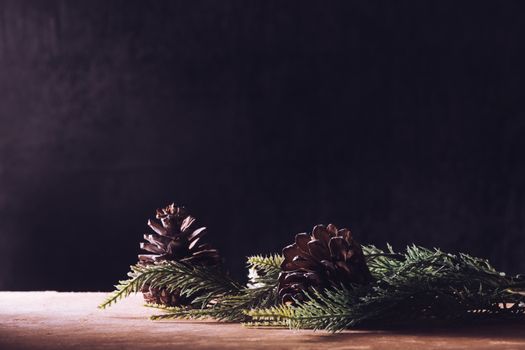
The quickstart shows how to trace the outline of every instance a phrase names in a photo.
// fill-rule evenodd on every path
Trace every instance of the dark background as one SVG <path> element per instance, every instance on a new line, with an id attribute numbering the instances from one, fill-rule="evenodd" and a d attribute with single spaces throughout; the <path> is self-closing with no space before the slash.
<path id="1" fill-rule="evenodd" d="M 224 1 L 0 1 L 0 289 L 109 290 L 136 259 L 138 244 L 155 209 L 174 201 L 187 206 L 210 231 L 208 239 L 220 249 L 235 277 L 244 275 L 244 258 L 250 254 L 275 252 L 292 241 L 294 234 L 321 222 L 349 226 L 361 242 L 382 245 L 388 241 L 400 248 L 412 242 L 490 258 L 498 268 L 514 272 L 525 271 L 525 135 L 524 56 L 525 12 L 520 2 L 394 1 L 380 2 Z"/>

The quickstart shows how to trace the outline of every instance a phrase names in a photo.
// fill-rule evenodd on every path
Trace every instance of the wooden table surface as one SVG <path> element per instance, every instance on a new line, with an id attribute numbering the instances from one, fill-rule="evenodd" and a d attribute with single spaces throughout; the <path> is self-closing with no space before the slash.
<path id="1" fill-rule="evenodd" d="M 516 323 L 504 325 L 488 325 L 442 329 L 382 331 L 378 330 L 367 330 L 351 331 L 335 334 L 305 330 L 295 331 L 284 329 L 247 329 L 238 324 L 217 323 L 212 321 L 149 321 L 148 316 L 156 310 L 143 307 L 142 296 L 133 296 L 106 310 L 97 310 L 97 305 L 104 299 L 105 293 L 11 292 L 0 292 L 0 349 L 209 349 L 338 349 L 477 349 L 525 349 L 525 323 Z"/>

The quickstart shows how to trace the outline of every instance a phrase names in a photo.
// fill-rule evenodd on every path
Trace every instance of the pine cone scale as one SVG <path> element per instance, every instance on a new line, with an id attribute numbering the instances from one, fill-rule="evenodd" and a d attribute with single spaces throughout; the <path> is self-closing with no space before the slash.
<path id="1" fill-rule="evenodd" d="M 200 227 L 202 228 L 197 229 L 191 234 L 189 235 L 188 240 L 193 241 L 191 242 L 196 242 L 205 235 L 206 231 L 206 227 Z"/>
<path id="2" fill-rule="evenodd" d="M 338 260 L 346 260 L 347 252 L 349 248 L 349 244 L 348 243 L 344 238 L 340 237 L 334 237 L 330 239 L 329 243 L 329 247 L 330 253 L 332 258 Z"/>
<path id="3" fill-rule="evenodd" d="M 313 261 L 305 259 L 301 257 L 296 257 L 291 261 L 293 262 L 293 266 L 292 269 L 310 269 L 310 270 L 315 268 L 315 264 Z"/>
<path id="4" fill-rule="evenodd" d="M 330 239 L 330 234 L 328 230 L 323 226 L 322 225 L 318 225 L 314 227 L 312 235 L 318 240 L 323 242 L 324 244 L 328 244 L 328 242 Z"/>
<path id="5" fill-rule="evenodd" d="M 144 234 L 144 239 L 149 242 L 158 246 L 163 246 L 169 244 L 169 243 L 171 240 L 170 238 L 156 234 Z"/>
<path id="6" fill-rule="evenodd" d="M 168 235 L 168 231 L 162 226 L 158 224 L 158 223 L 151 220 L 148 220 L 148 225 L 152 230 L 158 234 L 163 236 L 167 236 Z"/>
<path id="7" fill-rule="evenodd" d="M 157 255 L 151 254 L 140 254 L 139 256 L 138 254 L 139 262 L 148 263 L 154 263 L 155 261 L 155 257 L 157 257 Z"/>
<path id="8" fill-rule="evenodd" d="M 191 226 L 195 220 L 193 217 L 189 216 L 185 218 L 182 223 L 180 229 L 181 232 L 185 232 Z M 201 228 L 205 230 L 205 227 Z"/>
<path id="9" fill-rule="evenodd" d="M 301 256 L 301 250 L 295 245 L 289 245 L 284 248 L 282 252 L 285 259 L 284 261 L 289 261 L 293 260 L 296 256 Z"/>
<path id="10" fill-rule="evenodd" d="M 144 242 L 140 244 L 140 249 L 148 251 L 152 253 L 162 254 L 163 252 L 163 250 L 158 246 L 154 244 L 148 243 L 144 243 Z"/>
<path id="11" fill-rule="evenodd" d="M 326 246 L 320 241 L 322 240 L 315 239 L 313 240 L 312 240 L 308 243 L 308 247 L 310 255 L 316 260 L 328 259 L 330 257 L 330 253 Z"/>
<path id="12" fill-rule="evenodd" d="M 310 235 L 309 235 L 306 233 L 300 233 L 296 235 L 295 239 L 295 243 L 299 249 L 300 249 L 305 252 L 308 252 L 308 247 L 307 245 L 310 240 Z"/>

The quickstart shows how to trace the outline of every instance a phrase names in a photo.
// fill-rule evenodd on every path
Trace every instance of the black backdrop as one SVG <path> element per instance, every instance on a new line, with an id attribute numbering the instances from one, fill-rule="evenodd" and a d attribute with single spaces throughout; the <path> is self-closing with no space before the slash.
<path id="1" fill-rule="evenodd" d="M 525 272 L 525 182 L 524 15 L 520 2 L 394 1 L 376 2 L 226 1 L 0 1 L 0 289 L 109 290 L 135 260 L 139 241 L 155 209 L 172 201 L 186 205 L 210 231 L 208 239 L 220 248 L 233 275 L 242 276 L 245 255 L 278 251 L 298 233 L 320 222 L 349 226 L 360 241 L 382 245 L 387 241 L 399 247 L 413 242 L 455 251 L 461 250 L 492 259 L 498 268 Z"/>

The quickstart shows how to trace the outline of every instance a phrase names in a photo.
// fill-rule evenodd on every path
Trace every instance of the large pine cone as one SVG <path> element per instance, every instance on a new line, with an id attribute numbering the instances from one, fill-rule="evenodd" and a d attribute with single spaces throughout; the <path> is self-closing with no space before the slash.
<path id="1" fill-rule="evenodd" d="M 202 265 L 216 265 L 220 263 L 220 257 L 217 250 L 212 248 L 207 244 L 199 244 L 199 240 L 204 236 L 206 228 L 202 227 L 194 230 L 191 227 L 195 219 L 187 213 L 185 208 L 172 204 L 162 209 L 157 209 L 156 218 L 160 222 L 153 220 L 148 220 L 148 226 L 155 232 L 151 234 L 145 234 L 144 239 L 148 242 L 141 242 L 140 248 L 154 254 L 139 254 L 139 263 L 145 265 L 163 261 L 176 261 Z M 175 306 L 188 305 L 192 299 L 181 296 L 179 291 L 168 292 L 164 289 L 152 288 L 147 285 L 142 288 L 145 301 L 149 303 L 162 304 L 170 306 Z"/>
<path id="2" fill-rule="evenodd" d="M 284 260 L 281 266 L 282 271 L 279 278 L 278 292 L 283 303 L 292 303 L 304 300 L 304 292 L 314 289 L 320 292 L 329 287 L 336 287 L 342 285 L 349 286 L 357 284 L 366 284 L 372 280 L 361 246 L 353 239 L 350 230 L 346 229 L 339 230 L 332 223 L 327 226 L 319 225 L 314 227 L 311 234 L 301 233 L 296 235 L 294 244 L 288 246 L 283 249 Z"/>

